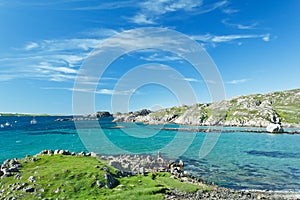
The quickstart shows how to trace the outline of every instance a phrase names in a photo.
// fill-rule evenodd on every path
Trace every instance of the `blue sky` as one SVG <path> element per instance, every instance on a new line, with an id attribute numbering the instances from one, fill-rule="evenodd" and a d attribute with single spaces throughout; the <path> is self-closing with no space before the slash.
<path id="1" fill-rule="evenodd" d="M 39 113 L 57 114 L 62 113 L 68 114 L 72 113 L 72 96 L 74 88 L 74 82 L 80 68 L 91 52 L 108 38 L 120 33 L 131 29 L 149 27 L 165 28 L 183 33 L 199 43 L 207 52 L 215 63 L 223 80 L 227 98 L 248 94 L 292 89 L 300 87 L 300 12 L 300 1 L 296 0 L 283 1 L 257 0 L 242 1 L 236 0 L 137 0 L 111 1 L 55 0 L 47 2 L 35 0 L 12 0 L 8 1 L 0 0 L 0 88 L 1 92 L 0 105 L 0 112 Z M 164 65 L 169 66 L 177 70 L 194 89 L 198 102 L 207 102 L 211 101 L 205 82 L 194 70 L 190 64 L 167 52 L 157 51 L 141 51 L 122 56 L 111 65 L 104 73 L 97 87 L 95 94 L 95 110 L 106 110 L 111 111 L 111 99 L 112 94 L 125 95 L 131 94 L 128 109 L 133 110 L 144 108 L 152 108 L 167 107 L 182 104 L 176 98 L 176 94 L 166 87 L 155 84 L 149 84 L 142 87 L 119 91 L 114 89 L 121 77 L 137 65 L 152 63 L 162 64 L 160 69 L 156 64 L 156 70 L 165 71 Z M 140 74 L 135 78 L 142 78 L 148 74 Z M 171 76 L 166 76 L 167 80 L 174 81 Z"/>

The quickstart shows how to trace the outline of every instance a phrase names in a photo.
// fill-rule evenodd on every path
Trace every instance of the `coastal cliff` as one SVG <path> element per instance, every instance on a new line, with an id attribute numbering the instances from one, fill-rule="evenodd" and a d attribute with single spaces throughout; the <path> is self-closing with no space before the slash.
<path id="1" fill-rule="evenodd" d="M 185 105 L 181 106 L 158 110 L 153 112 L 145 109 L 140 111 L 125 113 L 118 113 L 114 114 L 114 122 L 142 122 L 151 124 L 174 123 L 186 125 L 218 126 L 216 125 L 227 126 L 237 126 L 266 127 L 270 124 L 279 124 L 283 127 L 300 127 L 300 89 L 278 92 L 274 92 L 266 94 L 258 94 L 236 97 L 231 99 L 213 103 L 197 104 L 190 106 Z"/>

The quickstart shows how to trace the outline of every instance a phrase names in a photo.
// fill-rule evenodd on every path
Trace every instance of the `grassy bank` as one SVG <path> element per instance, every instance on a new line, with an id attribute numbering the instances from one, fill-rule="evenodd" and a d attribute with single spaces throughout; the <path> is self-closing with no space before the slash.
<path id="1" fill-rule="evenodd" d="M 0 199 L 5 198 L 15 197 L 19 199 L 41 199 L 45 198 L 52 199 L 137 199 L 163 199 L 168 192 L 176 188 L 182 192 L 195 192 L 198 190 L 210 190 L 209 186 L 201 186 L 188 183 L 184 183 L 171 177 L 170 173 L 159 173 L 126 177 L 117 177 L 117 170 L 111 167 L 104 161 L 94 157 L 78 156 L 54 155 L 43 155 L 35 158 L 29 157 L 19 160 L 22 167 L 20 171 L 21 179 L 14 176 L 7 177 L 3 176 L 0 180 L 0 195 Z M 104 186 L 99 187 L 99 182 L 105 185 L 107 181 L 104 177 L 107 172 L 107 168 L 115 179 L 117 183 L 114 188 L 110 189 Z M 31 192 L 25 191 L 25 188 L 33 188 Z M 27 186 L 19 189 L 22 184 Z"/>

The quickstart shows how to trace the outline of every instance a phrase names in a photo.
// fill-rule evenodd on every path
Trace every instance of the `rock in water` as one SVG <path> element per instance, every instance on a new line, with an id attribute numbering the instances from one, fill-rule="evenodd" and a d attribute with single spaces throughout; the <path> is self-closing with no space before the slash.
<path id="1" fill-rule="evenodd" d="M 278 124 L 270 124 L 266 127 L 266 131 L 272 133 L 278 133 L 283 131 L 282 127 Z"/>

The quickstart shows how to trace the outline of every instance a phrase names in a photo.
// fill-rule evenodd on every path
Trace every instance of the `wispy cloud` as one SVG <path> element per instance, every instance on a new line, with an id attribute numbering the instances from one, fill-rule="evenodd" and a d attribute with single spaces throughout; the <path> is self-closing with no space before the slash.
<path id="1" fill-rule="evenodd" d="M 204 35 L 201 35 L 191 36 L 192 39 L 203 42 L 212 43 L 221 43 L 230 42 L 235 40 L 248 39 L 261 39 L 266 42 L 269 42 L 270 40 L 270 34 L 245 34 L 227 35 L 213 35 L 208 34 Z"/>
<path id="2" fill-rule="evenodd" d="M 225 8 L 221 10 L 223 11 L 223 12 L 227 14 L 233 14 L 239 12 L 239 10 L 237 9 L 229 8 Z"/>
<path id="3" fill-rule="evenodd" d="M 145 69 L 152 70 L 165 70 L 163 71 L 171 70 L 171 68 L 165 65 L 159 64 L 155 64 L 157 65 L 149 65 L 144 67 Z"/>
<path id="4" fill-rule="evenodd" d="M 184 78 L 185 81 L 192 82 L 200 82 L 200 81 L 194 78 Z"/>
<path id="5" fill-rule="evenodd" d="M 0 58 L 1 74 L 0 81 L 6 81 L 18 78 L 31 78 L 52 81 L 74 81 L 78 70 L 82 62 L 90 55 L 96 55 L 98 51 L 123 47 L 125 51 L 135 49 L 145 49 L 146 45 L 148 49 L 152 46 L 158 49 L 172 49 L 176 46 L 184 46 L 184 41 L 179 38 L 175 40 L 168 38 L 171 36 L 162 34 L 158 31 L 149 33 L 149 29 L 140 29 L 140 31 L 125 31 L 124 34 L 113 37 L 107 42 L 103 43 L 105 39 L 103 38 L 96 39 L 88 38 L 76 38 L 57 40 L 58 39 L 51 40 L 33 41 L 28 43 L 21 48 L 15 50 L 17 54 L 4 58 Z M 270 34 L 219 35 L 204 34 L 206 35 L 201 35 L 191 36 L 191 38 L 205 44 L 225 43 L 237 40 L 239 42 L 244 39 L 260 39 L 266 42 L 270 41 Z M 180 61 L 182 60 L 181 56 L 191 50 L 188 48 L 176 48 L 177 55 L 169 54 L 154 53 L 150 54 L 146 52 L 143 56 L 139 56 L 140 60 L 153 61 L 168 61 Z M 98 49 L 91 53 L 92 50 L 100 45 L 104 46 L 103 50 Z M 87 80 L 87 83 L 96 84 L 94 80 Z M 159 67 L 159 70 L 167 70 L 163 67 Z M 112 29 L 109 33 L 115 33 Z M 13 72 L 9 70 L 13 68 Z M 150 37 L 145 37 L 146 34 Z"/>
<path id="6" fill-rule="evenodd" d="M 234 40 L 245 39 L 260 38 L 264 40 L 265 41 L 269 41 L 268 36 L 268 34 L 261 35 L 257 35 L 253 34 L 254 35 L 230 35 L 216 36 L 212 37 L 211 41 L 214 42 L 218 43 L 221 42 L 228 42 Z"/>
<path id="7" fill-rule="evenodd" d="M 130 90 L 119 91 L 115 90 L 105 89 L 101 89 L 99 90 L 98 90 L 94 93 L 98 94 L 111 95 L 129 95 L 134 93 L 135 91 L 134 89 Z"/>
<path id="8" fill-rule="evenodd" d="M 250 80 L 248 79 L 235 79 L 237 80 L 233 80 L 225 82 L 226 84 L 230 84 L 235 85 L 244 83 Z"/>
<path id="9" fill-rule="evenodd" d="M 26 50 L 31 50 L 40 46 L 36 43 L 34 42 L 32 42 L 28 44 L 23 48 Z"/>
<path id="10" fill-rule="evenodd" d="M 144 14 L 138 13 L 140 14 L 138 14 L 131 18 L 129 18 L 130 21 L 137 24 L 156 24 L 153 19 L 150 18 Z"/>
<path id="11" fill-rule="evenodd" d="M 98 2 L 95 4 L 90 6 L 80 7 L 73 8 L 72 10 L 84 10 L 88 11 L 91 10 L 112 10 L 116 9 L 132 7 L 136 7 L 138 6 L 136 2 L 137 1 L 131 0 L 122 0 L 124 1 L 120 1 L 104 2 L 98 3 Z"/>
<path id="12" fill-rule="evenodd" d="M 222 19 L 222 23 L 227 26 L 230 27 L 239 29 L 244 30 L 255 29 L 257 27 L 258 23 L 259 22 L 255 22 L 247 25 L 242 24 L 234 23 L 229 22 L 228 19 L 224 19 L 223 21 Z"/>
<path id="13" fill-rule="evenodd" d="M 73 92 L 84 92 L 97 94 L 108 95 L 129 95 L 137 92 L 136 91 L 135 89 L 121 91 L 110 89 L 103 89 L 95 90 L 84 88 L 77 88 L 59 87 L 42 87 L 39 89 L 50 90 L 65 90 Z"/>
<path id="14" fill-rule="evenodd" d="M 114 35 L 120 33 L 116 30 L 107 28 L 97 28 L 93 29 L 81 32 L 82 35 L 85 36 L 95 38 L 105 38 L 110 37 Z"/>
<path id="15" fill-rule="evenodd" d="M 55 67 L 53 66 L 49 63 L 45 62 L 41 62 L 40 65 L 38 65 L 34 68 L 35 70 L 40 71 L 44 73 L 44 72 L 48 73 L 46 72 L 55 72 L 67 74 L 76 74 L 77 72 L 77 70 L 72 68 L 64 67 Z"/>
<path id="16" fill-rule="evenodd" d="M 65 81 L 71 81 L 75 79 L 77 71 L 83 60 L 87 57 L 91 50 L 97 47 L 102 41 L 102 39 L 82 39 L 72 38 L 74 39 L 52 40 L 46 40 L 35 42 L 29 42 L 24 47 L 15 49 L 15 54 L 5 58 L 0 58 L 0 64 L 2 68 L 1 73 L 0 81 L 6 81 L 21 78 L 29 78 L 60 82 Z M 13 68 L 13 73 L 9 70 Z"/>
<path id="17" fill-rule="evenodd" d="M 225 6 L 228 2 L 225 0 L 220 1 L 210 4 L 206 3 L 205 4 L 203 0 L 176 0 L 178 1 L 172 0 L 145 0 L 147 1 L 143 1 L 138 4 L 140 10 L 137 14 L 130 18 L 130 21 L 135 23 L 138 24 L 154 24 L 161 16 L 172 12 L 183 11 L 187 13 L 188 14 L 194 14 L 194 13 L 198 14 L 210 12 L 218 8 Z"/>
<path id="18" fill-rule="evenodd" d="M 148 61 L 175 61 L 182 60 L 182 58 L 174 55 L 166 55 L 159 53 L 154 53 L 148 56 L 141 56 L 140 59 Z"/>

